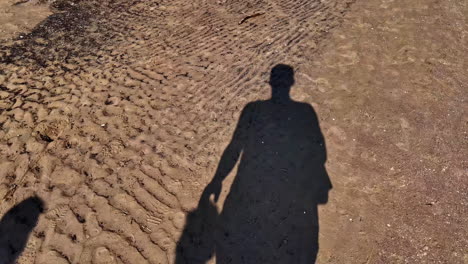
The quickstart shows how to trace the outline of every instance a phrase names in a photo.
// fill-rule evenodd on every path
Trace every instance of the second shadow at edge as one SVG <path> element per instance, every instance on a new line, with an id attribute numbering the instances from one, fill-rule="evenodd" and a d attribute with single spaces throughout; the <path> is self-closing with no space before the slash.
<path id="1" fill-rule="evenodd" d="M 16 263 L 17 259 L 24 250 L 30 235 L 30 234 L 38 222 L 39 216 L 43 211 L 44 203 L 39 197 L 34 196 L 24 200 L 12 208 L 4 215 L 0 221 L 0 264 L 9 264 Z"/>
<path id="2" fill-rule="evenodd" d="M 205 263 L 215 254 L 217 263 L 315 263 L 318 250 L 318 237 L 319 227 L 317 206 L 328 202 L 328 193 L 332 186 L 324 165 L 326 161 L 326 148 L 315 111 L 309 104 L 294 101 L 289 97 L 290 90 L 294 82 L 294 70 L 290 66 L 279 64 L 272 69 L 270 79 L 272 90 L 272 96 L 270 100 L 251 102 L 244 108 L 231 141 L 223 153 L 214 177 L 205 189 L 195 210 L 188 215 L 186 225 L 177 246 L 176 263 Z M 220 213 L 209 199 L 213 194 L 216 202 L 221 191 L 222 182 L 240 158 L 238 171 Z"/>

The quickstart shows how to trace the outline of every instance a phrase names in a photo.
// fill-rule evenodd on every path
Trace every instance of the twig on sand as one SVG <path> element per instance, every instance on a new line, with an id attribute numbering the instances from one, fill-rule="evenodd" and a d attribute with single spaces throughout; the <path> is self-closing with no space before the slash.
<path id="1" fill-rule="evenodd" d="M 251 15 L 249 15 L 243 18 L 239 23 L 239 25 L 243 23 L 247 20 L 251 18 L 252 18 L 263 15 L 264 14 L 266 13 L 264 12 L 257 12 L 259 13 L 255 13 Z"/>
<path id="2" fill-rule="evenodd" d="M 31 0 L 21 0 L 21 1 L 13 3 L 12 6 L 17 6 L 28 2 Z"/>

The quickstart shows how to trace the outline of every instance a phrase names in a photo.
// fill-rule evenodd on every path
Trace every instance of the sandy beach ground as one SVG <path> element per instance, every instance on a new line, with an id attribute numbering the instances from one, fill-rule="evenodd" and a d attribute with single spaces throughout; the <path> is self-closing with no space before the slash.
<path id="1" fill-rule="evenodd" d="M 199 208 L 200 197 L 215 174 L 224 150 L 229 144 L 243 109 L 249 103 L 270 98 L 270 71 L 276 64 L 287 64 L 294 69 L 294 84 L 291 89 L 291 100 L 309 105 L 314 112 L 326 145 L 326 171 L 333 187 L 328 194 L 328 200 L 318 205 L 318 263 L 468 263 L 468 103 L 468 3 L 464 1 L 390 0 L 263 0 L 247 1 L 229 0 L 95 1 L 15 2 L 0 0 L 0 218 L 0 263 L 77 263 L 183 263 L 197 263 L 176 249 L 186 234 L 189 216 Z M 230 186 L 242 174 L 235 169 L 224 180 L 214 212 L 223 212 L 224 202 L 229 200 Z M 273 218 L 263 214 L 257 221 L 260 228 Z M 278 153 L 295 164 L 308 163 L 283 153 Z M 291 197 L 293 191 L 285 189 L 274 197 Z M 262 167 L 261 153 L 249 161 Z M 240 189 L 248 197 L 259 189 Z M 271 123 L 271 135 L 279 130 Z M 213 255 L 207 263 L 217 263 Z"/>

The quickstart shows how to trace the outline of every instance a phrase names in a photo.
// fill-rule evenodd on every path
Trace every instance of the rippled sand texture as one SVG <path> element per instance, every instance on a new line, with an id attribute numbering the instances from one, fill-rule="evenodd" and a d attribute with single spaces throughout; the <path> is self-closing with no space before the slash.
<path id="1" fill-rule="evenodd" d="M 119 1 L 54 2 L 59 11 L 41 23 L 26 38 L 1 43 L 0 55 L 0 215 L 26 198 L 37 194 L 44 202 L 44 209 L 18 263 L 170 263 L 174 261 L 176 244 L 184 227 L 186 213 L 196 207 L 201 191 L 212 178 L 222 152 L 230 139 L 242 108 L 250 101 L 269 98 L 268 72 L 277 62 L 292 65 L 296 72 L 296 84 L 292 92 L 293 99 L 314 105 L 328 148 L 328 170 L 334 187 L 328 204 L 319 209 L 321 231 L 318 263 L 462 263 L 467 261 L 467 217 L 466 136 L 467 43 L 466 4 L 456 1 L 436 2 L 394 0 L 350 1 L 334 0 L 265 0 Z M 245 17 L 259 12 L 263 14 L 238 23 Z M 221 203 L 228 191 L 230 179 L 223 191 Z"/>

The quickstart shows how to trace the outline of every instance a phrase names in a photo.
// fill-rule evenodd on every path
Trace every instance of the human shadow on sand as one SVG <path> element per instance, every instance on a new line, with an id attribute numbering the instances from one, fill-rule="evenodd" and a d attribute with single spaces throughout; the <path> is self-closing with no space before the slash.
<path id="1" fill-rule="evenodd" d="M 293 101 L 288 94 L 294 82 L 294 71 L 292 67 L 280 64 L 272 69 L 269 82 L 272 88 L 272 96 L 269 100 L 252 102 L 246 105 L 243 110 L 231 141 L 223 153 L 214 177 L 205 189 L 199 201 L 198 208 L 188 214 L 186 225 L 177 246 L 176 257 L 176 264 L 187 263 L 205 263 L 215 255 L 217 263 L 250 263 L 254 264 L 263 263 L 315 263 L 318 250 L 318 237 L 319 227 L 317 205 L 327 203 L 328 193 L 332 186 L 324 165 L 327 157 L 324 139 L 320 129 L 316 113 L 310 104 Z M 239 159 L 238 171 L 220 213 L 219 214 L 209 196 L 213 196 L 216 203 L 221 191 L 222 182 L 235 166 Z"/>
<path id="2" fill-rule="evenodd" d="M 0 222 L 0 264 L 6 264 L 15 263 L 18 256 L 21 254 L 25 247 L 30 233 L 37 224 L 39 216 L 43 211 L 44 203 L 39 197 L 30 197 L 12 208 L 3 216 Z"/>

